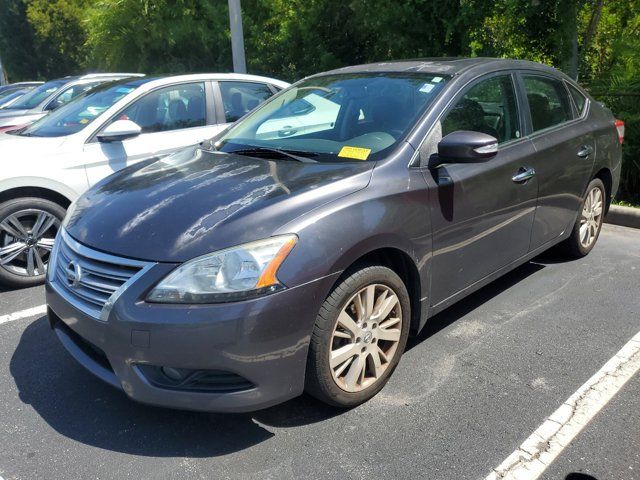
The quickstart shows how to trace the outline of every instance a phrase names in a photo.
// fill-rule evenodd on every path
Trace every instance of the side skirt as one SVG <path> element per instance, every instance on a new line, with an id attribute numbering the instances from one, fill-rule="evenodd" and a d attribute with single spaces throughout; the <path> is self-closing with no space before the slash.
<path id="1" fill-rule="evenodd" d="M 497 279 L 512 270 L 526 263 L 533 258 L 569 237 L 572 230 L 568 229 L 564 234 L 542 245 L 520 258 L 478 281 L 466 287 L 462 290 L 433 306 L 428 307 L 428 299 L 424 299 L 420 302 L 424 305 L 422 309 L 426 313 L 421 320 L 418 332 L 423 328 L 429 318 L 440 312 L 467 296 L 471 294 Z"/>

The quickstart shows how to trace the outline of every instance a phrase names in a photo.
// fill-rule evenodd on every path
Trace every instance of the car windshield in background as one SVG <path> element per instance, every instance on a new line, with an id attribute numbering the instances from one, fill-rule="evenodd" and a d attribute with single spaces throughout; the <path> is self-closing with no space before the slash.
<path id="1" fill-rule="evenodd" d="M 410 130 L 415 122 L 442 89 L 448 78 L 443 75 L 420 73 L 359 73 L 328 75 L 305 80 L 275 96 L 235 125 L 216 142 L 215 146 L 218 151 L 264 157 L 329 162 L 375 160 L 395 146 Z"/>
<path id="2" fill-rule="evenodd" d="M 23 96 L 28 90 L 26 89 L 24 90 L 17 90 L 11 91 L 5 94 L 0 94 L 0 108 L 14 101 L 19 97 Z"/>
<path id="3" fill-rule="evenodd" d="M 126 95 L 136 89 L 138 85 L 109 82 L 94 88 L 87 93 L 66 104 L 20 132 L 19 135 L 26 136 L 49 137 L 57 137 L 69 135 L 78 132 L 83 129 L 101 114 Z"/>
<path id="4" fill-rule="evenodd" d="M 51 81 L 39 86 L 23 96 L 24 97 L 5 108 L 10 109 L 31 109 L 36 107 L 60 88 L 68 82 L 65 80 L 54 80 L 56 81 Z"/>

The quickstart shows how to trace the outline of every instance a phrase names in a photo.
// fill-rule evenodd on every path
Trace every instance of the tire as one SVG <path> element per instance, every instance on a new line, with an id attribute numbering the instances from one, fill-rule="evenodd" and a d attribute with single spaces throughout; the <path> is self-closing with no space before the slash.
<path id="1" fill-rule="evenodd" d="M 305 391 L 328 405 L 346 408 L 356 406 L 372 398 L 383 388 L 396 367 L 405 348 L 409 332 L 411 314 L 409 297 L 406 286 L 397 274 L 388 268 L 380 266 L 368 266 L 354 272 L 335 286 L 321 307 L 317 317 L 311 338 L 306 370 Z M 367 298 L 374 298 L 374 308 L 367 308 Z M 385 315 L 382 306 L 388 307 L 389 313 Z M 333 366 L 330 359 L 332 354 L 335 358 Z M 359 302 L 360 314 L 356 307 Z"/>
<path id="2" fill-rule="evenodd" d="M 65 209 L 52 201 L 35 197 L 26 197 L 6 201 L 0 205 L 0 284 L 14 288 L 28 287 L 38 285 L 44 282 L 48 260 L 55 236 L 61 224 L 65 214 Z"/>
<path id="3" fill-rule="evenodd" d="M 592 250 L 596 243 L 600 233 L 603 222 L 606 204 L 606 190 L 604 184 L 599 178 L 595 178 L 588 185 L 585 196 L 581 205 L 577 220 L 569 237 L 559 245 L 563 253 L 572 258 L 580 258 L 585 256 Z M 585 230 L 580 231 L 585 224 L 588 235 L 588 241 L 585 243 Z M 599 210 L 597 207 L 599 201 Z M 598 215 L 594 214 L 599 211 Z"/>

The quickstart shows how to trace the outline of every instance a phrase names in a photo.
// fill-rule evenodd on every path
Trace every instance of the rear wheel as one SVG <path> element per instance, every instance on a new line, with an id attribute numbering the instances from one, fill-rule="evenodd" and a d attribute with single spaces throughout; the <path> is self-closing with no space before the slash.
<path id="1" fill-rule="evenodd" d="M 20 198 L 14 200 L 10 200 L 0 204 L 0 283 L 10 287 L 24 287 L 37 285 L 43 283 L 54 240 L 65 214 L 65 209 L 53 202 L 39 198 Z"/>
<path id="2" fill-rule="evenodd" d="M 318 315 L 311 340 L 307 368 L 306 391 L 327 404 L 343 407 L 351 407 L 367 401 L 381 390 L 397 365 L 406 345 L 410 320 L 410 300 L 405 285 L 395 272 L 383 266 L 370 266 L 355 272 L 334 288 L 324 303 Z"/>
<path id="3" fill-rule="evenodd" d="M 581 210 L 570 237 L 560 245 L 568 255 L 578 258 L 587 255 L 594 247 L 598 238 L 603 222 L 606 203 L 606 190 L 603 183 L 600 179 L 596 178 L 589 183 L 586 195 L 583 201 Z"/>

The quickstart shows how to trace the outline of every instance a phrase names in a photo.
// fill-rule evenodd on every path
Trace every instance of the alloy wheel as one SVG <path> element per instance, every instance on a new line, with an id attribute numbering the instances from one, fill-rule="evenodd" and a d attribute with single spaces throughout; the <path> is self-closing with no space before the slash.
<path id="1" fill-rule="evenodd" d="M 329 362 L 334 382 L 342 389 L 349 392 L 359 392 L 375 384 L 388 368 L 397 350 L 402 332 L 402 309 L 397 295 L 388 285 L 372 284 L 361 289 L 347 301 L 339 315 L 332 335 Z"/>
<path id="2" fill-rule="evenodd" d="M 603 209 L 603 195 L 601 189 L 596 186 L 589 191 L 585 200 L 581 215 L 579 234 L 579 238 L 581 245 L 585 248 L 589 248 L 596 238 L 602 221 Z"/>
<path id="3" fill-rule="evenodd" d="M 60 227 L 60 221 L 54 214 L 38 209 L 25 209 L 11 214 L 0 220 L 0 266 L 13 274 L 26 277 L 33 277 L 45 275 L 50 253 L 52 249 L 56 233 Z"/>

